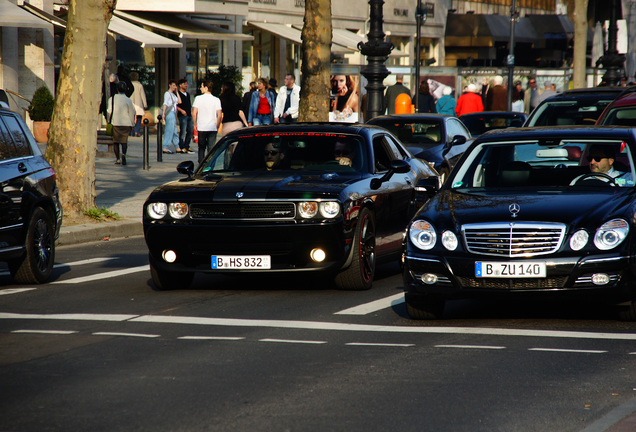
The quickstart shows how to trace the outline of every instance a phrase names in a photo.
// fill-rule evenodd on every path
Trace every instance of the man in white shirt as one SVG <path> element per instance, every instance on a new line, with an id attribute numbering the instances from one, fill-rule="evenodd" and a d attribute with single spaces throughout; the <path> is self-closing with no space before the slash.
<path id="1" fill-rule="evenodd" d="M 212 148 L 216 141 L 217 134 L 222 120 L 222 108 L 220 99 L 212 95 L 211 91 L 213 87 L 212 81 L 204 81 L 200 87 L 202 94 L 195 98 L 192 107 L 193 128 L 198 134 L 198 161 L 201 162 L 205 156 Z"/>
<path id="2" fill-rule="evenodd" d="M 292 74 L 286 74 L 284 81 L 285 85 L 280 88 L 276 100 L 276 104 L 274 114 L 274 123 L 295 123 L 298 117 L 300 93 L 300 86 L 295 84 L 295 76 Z"/>

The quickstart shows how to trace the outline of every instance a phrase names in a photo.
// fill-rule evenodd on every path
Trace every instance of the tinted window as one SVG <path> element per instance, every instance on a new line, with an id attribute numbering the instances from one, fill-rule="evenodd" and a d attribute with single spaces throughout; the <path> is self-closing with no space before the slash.
<path id="1" fill-rule="evenodd" d="M 384 136 L 379 136 L 373 139 L 374 161 L 374 165 L 377 172 L 385 171 L 389 169 L 391 160 L 396 159 L 392 152 Z"/>
<path id="2" fill-rule="evenodd" d="M 28 142 L 21 124 L 15 117 L 11 116 L 3 116 L 2 118 L 7 128 L 9 133 L 13 140 L 13 142 L 16 152 L 16 157 L 23 157 L 32 155 L 31 148 Z"/>
<path id="3" fill-rule="evenodd" d="M 605 117 L 602 122 L 603 125 L 631 126 L 636 126 L 636 107 L 632 106 L 627 107 L 622 107 L 611 109 Z"/>
<path id="4" fill-rule="evenodd" d="M 448 131 L 448 135 L 451 139 L 457 135 L 465 136 L 466 138 L 470 138 L 470 134 L 463 124 L 457 120 L 453 119 L 449 119 L 447 123 Z"/>
<path id="5" fill-rule="evenodd" d="M 384 119 L 376 121 L 371 121 L 368 123 L 380 126 L 388 130 L 399 139 L 402 143 L 407 144 L 438 143 L 442 143 L 442 135 L 441 130 L 442 128 L 441 121 L 434 121 L 412 122 L 398 121 L 391 119 Z"/>
<path id="6" fill-rule="evenodd" d="M 575 101 L 570 100 L 566 101 L 548 101 L 536 108 L 525 126 L 577 125 L 594 124 L 602 112 L 612 101 L 612 99 L 597 99 L 588 98 Z"/>
<path id="7" fill-rule="evenodd" d="M 7 129 L 2 121 L 0 121 L 0 160 L 5 160 L 10 159 L 16 157 L 16 151 Z M 6 116 L 2 116 L 3 119 Z"/>

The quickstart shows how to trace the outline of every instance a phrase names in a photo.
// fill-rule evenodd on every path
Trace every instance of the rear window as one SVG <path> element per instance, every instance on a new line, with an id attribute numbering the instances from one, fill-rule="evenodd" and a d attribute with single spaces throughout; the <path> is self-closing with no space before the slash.
<path id="1" fill-rule="evenodd" d="M 441 121 L 411 122 L 396 121 L 389 119 L 385 119 L 380 121 L 370 121 L 369 124 L 373 124 L 384 128 L 388 130 L 399 139 L 402 143 L 407 144 L 438 143 L 443 142 L 442 124 Z"/>
<path id="2" fill-rule="evenodd" d="M 628 126 L 636 126 L 636 106 L 627 106 L 623 107 L 618 107 L 611 109 L 605 116 L 602 120 L 600 124 L 605 125 Z"/>
<path id="3" fill-rule="evenodd" d="M 609 98 L 597 99 L 588 98 L 584 100 L 569 100 L 565 101 L 561 100 L 551 101 L 547 101 L 536 108 L 528 119 L 525 125 L 530 127 L 568 125 L 593 125 L 596 121 L 602 112 L 614 99 Z"/>

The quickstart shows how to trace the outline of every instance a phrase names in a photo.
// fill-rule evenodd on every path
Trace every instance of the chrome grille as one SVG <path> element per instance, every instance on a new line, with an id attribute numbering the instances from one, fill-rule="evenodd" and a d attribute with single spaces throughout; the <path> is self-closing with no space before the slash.
<path id="1" fill-rule="evenodd" d="M 568 277 L 543 278 L 529 279 L 518 279 L 514 278 L 506 279 L 499 279 L 477 278 L 458 277 L 458 280 L 461 286 L 465 288 L 472 288 L 510 290 L 554 289 L 563 287 Z"/>
<path id="2" fill-rule="evenodd" d="M 549 254 L 558 251 L 563 241 L 566 228 L 564 224 L 554 223 L 508 222 L 498 223 L 468 224 L 461 227 L 467 249 L 472 253 L 483 255 L 518 257 L 525 257 Z"/>
<path id="3" fill-rule="evenodd" d="M 202 203 L 190 205 L 190 211 L 192 219 L 249 219 L 253 220 L 260 219 L 293 219 L 295 216 L 295 204 L 291 202 L 264 203 L 238 202 L 236 203 Z"/>

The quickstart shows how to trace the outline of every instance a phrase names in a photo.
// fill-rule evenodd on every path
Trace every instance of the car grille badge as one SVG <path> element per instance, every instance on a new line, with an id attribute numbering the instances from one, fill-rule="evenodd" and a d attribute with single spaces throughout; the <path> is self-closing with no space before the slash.
<path id="1" fill-rule="evenodd" d="M 244 193 L 242 192 L 237 192 L 236 195 L 237 198 L 242 198 L 244 195 Z"/>
<path id="2" fill-rule="evenodd" d="M 515 218 L 517 217 L 520 210 L 520 205 L 516 203 L 514 203 L 509 205 L 509 210 L 511 214 L 512 217 Z"/>

